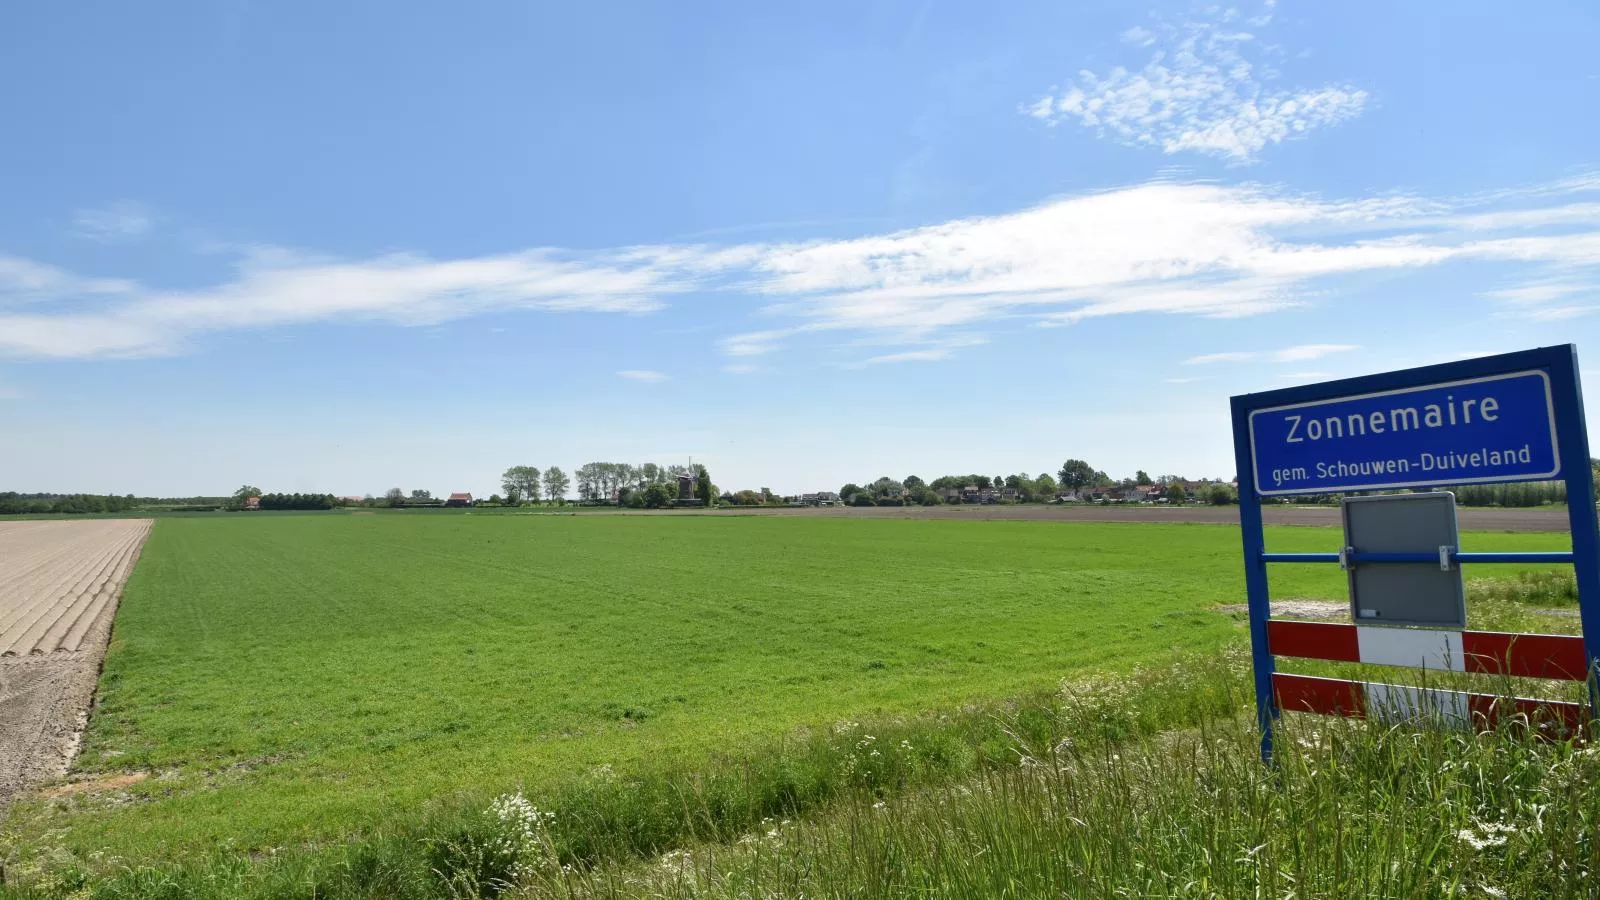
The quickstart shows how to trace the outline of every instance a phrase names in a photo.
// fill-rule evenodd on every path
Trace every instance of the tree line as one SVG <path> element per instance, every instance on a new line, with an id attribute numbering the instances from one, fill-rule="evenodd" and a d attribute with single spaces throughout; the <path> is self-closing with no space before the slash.
<path id="1" fill-rule="evenodd" d="M 673 505 L 679 500 L 677 486 L 680 475 L 693 478 L 693 497 L 704 504 L 718 495 L 705 466 L 615 463 L 611 462 L 590 462 L 577 467 L 570 476 L 558 466 L 545 469 L 529 465 L 507 467 L 500 478 L 503 495 L 497 494 L 488 499 L 491 504 L 514 506 L 539 501 L 542 494 L 546 503 L 563 503 L 575 484 L 579 503 L 589 505 L 616 505 L 639 508 L 659 508 Z"/>
<path id="2" fill-rule="evenodd" d="M 1236 502 L 1236 494 L 1232 486 L 1219 480 L 1191 481 L 1181 476 L 1171 475 L 1154 478 L 1141 469 L 1133 477 L 1116 480 L 1081 459 L 1068 459 L 1056 473 L 997 475 L 974 474 L 941 476 L 929 481 L 914 475 L 899 480 L 885 476 L 865 484 L 848 483 L 838 491 L 842 502 L 859 506 L 940 505 L 947 502 L 963 502 L 969 498 L 982 502 L 1038 503 L 1065 499 L 1091 499 L 1093 495 L 1127 491 L 1142 487 L 1153 490 L 1155 497 L 1140 497 L 1176 503 L 1195 501 L 1223 504 Z"/>
<path id="3" fill-rule="evenodd" d="M 113 495 L 0 492 L 0 514 L 80 514 L 125 512 L 139 507 L 145 501 L 130 494 L 122 496 Z"/>

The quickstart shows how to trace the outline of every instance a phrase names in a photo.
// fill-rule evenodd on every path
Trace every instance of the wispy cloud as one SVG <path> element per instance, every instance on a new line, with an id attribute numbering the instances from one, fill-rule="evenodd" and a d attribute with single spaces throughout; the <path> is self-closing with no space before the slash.
<path id="1" fill-rule="evenodd" d="M 1327 356 L 1331 354 L 1355 351 L 1360 349 L 1358 345 L 1321 343 L 1294 346 L 1271 352 L 1270 357 L 1274 362 L 1285 363 L 1306 361 Z"/>
<path id="2" fill-rule="evenodd" d="M 629 380 L 646 383 L 657 383 L 668 380 L 669 376 L 658 371 L 650 370 L 621 370 L 616 373 L 618 377 Z"/>
<path id="3" fill-rule="evenodd" d="M 242 264 L 235 280 L 200 290 L 162 292 L 123 282 L 80 279 L 27 261 L 11 265 L 12 275 L 35 295 L 53 297 L 68 308 L 64 312 L 0 314 L 0 355 L 65 358 L 149 356 L 175 352 L 190 338 L 208 332 L 255 329 L 330 321 L 385 321 L 408 325 L 435 324 L 489 311 L 520 308 L 564 312 L 641 313 L 661 308 L 662 296 L 686 288 L 689 274 L 628 252 L 608 259 L 544 250 L 517 254 L 444 261 L 401 255 L 351 262 L 307 259 L 284 253 L 260 254 Z M 97 292 L 119 295 L 111 304 L 85 304 L 83 294 Z M 6 276 L 5 260 L 0 260 L 0 291 Z"/>
<path id="4" fill-rule="evenodd" d="M 1600 261 L 1592 258 L 1588 261 L 1568 259 L 1557 260 L 1545 268 L 1546 274 L 1511 287 L 1486 292 L 1482 295 L 1503 305 L 1500 316 L 1535 322 L 1564 321 L 1600 313 Z"/>
<path id="5" fill-rule="evenodd" d="M 134 283 L 125 280 L 82 277 L 53 266 L 18 257 L 0 253 L 0 311 L 8 306 L 26 302 L 56 299 L 66 296 L 88 296 L 122 294 L 134 290 Z"/>
<path id="6" fill-rule="evenodd" d="M 1255 34 L 1236 27 L 1237 11 L 1229 9 L 1211 20 L 1189 21 L 1179 25 L 1158 21 L 1159 33 L 1138 25 L 1122 33 L 1123 41 L 1141 47 L 1160 44 L 1142 68 L 1133 71 L 1119 65 L 1102 74 L 1081 69 L 1074 85 L 1053 89 L 1024 110 L 1049 124 L 1075 123 L 1126 145 L 1156 147 L 1168 154 L 1193 151 L 1242 163 L 1252 162 L 1264 148 L 1352 119 L 1362 112 L 1369 98 L 1365 91 L 1347 84 L 1328 84 L 1310 88 L 1274 88 L 1278 72 L 1262 62 Z M 1270 11 L 1243 24 L 1262 28 L 1270 24 Z"/>
<path id="7" fill-rule="evenodd" d="M 80 237 L 104 243 L 114 243 L 130 241 L 141 237 L 148 233 L 154 224 L 152 215 L 142 205 L 128 201 L 119 201 L 102 208 L 78 210 L 74 215 L 72 225 L 73 233 Z"/>
<path id="8" fill-rule="evenodd" d="M 1304 362 L 1337 353 L 1354 351 L 1359 349 L 1358 345 L 1321 343 L 1292 346 L 1273 351 L 1233 351 L 1212 353 L 1195 356 L 1184 360 L 1184 365 L 1203 365 L 1232 362 L 1268 361 L 1278 363 Z"/>
<path id="9" fill-rule="evenodd" d="M 1184 365 L 1204 365 L 1216 363 L 1250 361 L 1258 358 L 1258 353 L 1252 352 L 1236 351 L 1238 352 L 1220 352 L 1195 356 L 1184 360 Z"/>
<path id="10" fill-rule="evenodd" d="M 824 343 L 832 351 L 874 348 L 858 365 L 944 360 L 996 328 L 1066 327 L 1103 317 L 1136 315 L 1257 316 L 1325 302 L 1331 279 L 1355 274 L 1415 270 L 1469 261 L 1495 263 L 1510 286 L 1491 298 L 1532 317 L 1559 318 L 1585 314 L 1599 299 L 1589 286 L 1600 282 L 1600 219 L 1575 215 L 1572 193 L 1600 188 L 1600 182 L 1464 200 L 1392 196 L 1334 201 L 1256 186 L 1160 181 L 1056 199 L 1025 210 L 843 240 L 726 245 L 662 244 L 588 253 L 549 248 L 501 255 L 439 260 L 411 254 L 343 261 L 256 247 L 221 284 L 180 291 L 82 275 L 31 260 L 0 255 L 0 356 L 19 358 L 129 357 L 177 352 L 205 334 L 332 322 L 378 322 L 426 326 L 502 309 L 631 314 L 656 311 L 681 294 L 717 295 L 719 346 L 731 365 L 748 365 L 797 343 Z M 1311 344 L 1274 351 L 1231 351 L 1214 362 L 1253 358 L 1297 362 L 1351 349 L 1346 345 Z"/>

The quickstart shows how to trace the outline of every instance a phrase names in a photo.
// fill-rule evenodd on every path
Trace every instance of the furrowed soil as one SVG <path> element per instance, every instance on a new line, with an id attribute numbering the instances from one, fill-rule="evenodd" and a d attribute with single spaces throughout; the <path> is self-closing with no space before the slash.
<path id="1" fill-rule="evenodd" d="M 121 589 L 133 567 L 152 524 L 151 520 L 101 520 L 93 521 L 13 521 L 0 523 L 0 811 L 17 794 L 32 784 L 66 774 L 84 729 Z"/>

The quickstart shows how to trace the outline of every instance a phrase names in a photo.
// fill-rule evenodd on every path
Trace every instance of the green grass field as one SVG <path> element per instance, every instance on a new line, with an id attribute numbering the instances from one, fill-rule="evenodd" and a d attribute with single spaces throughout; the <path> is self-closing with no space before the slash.
<path id="1" fill-rule="evenodd" d="M 727 752 L 842 719 L 959 709 L 964 703 L 1025 695 L 1093 671 L 1117 671 L 1240 642 L 1240 622 L 1212 608 L 1243 599 L 1237 529 L 1217 526 L 778 518 L 288 515 L 160 521 L 125 592 L 80 772 L 155 774 L 126 792 L 20 804 L 7 825 L 14 845 L 47 841 L 83 858 L 98 852 L 127 860 L 171 859 L 217 847 L 246 851 L 309 845 L 377 829 L 454 795 L 487 796 L 521 787 L 534 796 L 606 765 L 619 772 L 692 770 Z M 1334 567 L 1294 566 L 1274 573 L 1275 596 L 1337 599 L 1344 587 Z M 1563 549 L 1565 535 L 1471 534 L 1464 549 Z M 1332 550 L 1339 537 L 1334 529 L 1270 529 L 1272 550 Z"/>

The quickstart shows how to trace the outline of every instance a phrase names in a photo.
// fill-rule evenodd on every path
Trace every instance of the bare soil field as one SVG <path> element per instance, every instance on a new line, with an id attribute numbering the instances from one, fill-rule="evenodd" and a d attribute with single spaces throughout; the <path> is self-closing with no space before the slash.
<path id="1" fill-rule="evenodd" d="M 1003 505 L 984 506 L 966 505 L 962 506 L 907 507 L 743 508 L 717 510 L 715 515 L 776 515 L 954 519 L 958 520 L 1182 523 L 1239 524 L 1237 506 L 1129 506 Z M 1457 511 L 1462 530 L 1536 532 L 1565 532 L 1570 529 L 1565 509 L 1539 508 L 1462 508 Z M 1334 526 L 1341 524 L 1339 507 L 1268 507 L 1263 508 L 1265 522 L 1270 525 Z"/>
<path id="2" fill-rule="evenodd" d="M 18 791 L 39 781 L 66 773 L 85 723 L 110 631 L 116 602 L 153 523 L 147 520 L 37 521 L 0 521 L 0 809 Z"/>

